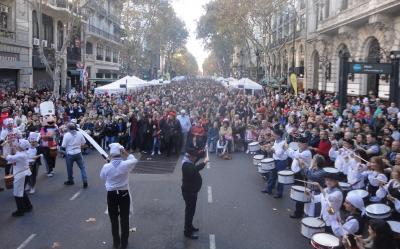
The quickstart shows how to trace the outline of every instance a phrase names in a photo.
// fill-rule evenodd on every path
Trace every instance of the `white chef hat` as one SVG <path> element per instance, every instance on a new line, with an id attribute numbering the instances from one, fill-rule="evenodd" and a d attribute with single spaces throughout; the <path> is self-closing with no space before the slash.
<path id="1" fill-rule="evenodd" d="M 28 141 L 38 141 L 40 137 L 40 133 L 34 132 L 30 132 L 29 134 Z"/>
<path id="2" fill-rule="evenodd" d="M 124 148 L 121 144 L 117 143 L 112 143 L 109 145 L 110 149 L 110 156 L 118 156 L 122 153 L 119 151 Z"/>
<path id="3" fill-rule="evenodd" d="M 19 139 L 18 144 L 18 145 L 22 150 L 26 150 L 29 149 L 30 145 L 30 142 L 28 140 L 24 139 Z"/>
<path id="4" fill-rule="evenodd" d="M 15 121 L 11 118 L 6 118 L 3 122 L 4 125 L 7 126 L 10 124 L 13 124 L 14 122 Z"/>
<path id="5" fill-rule="evenodd" d="M 353 206 L 361 211 L 362 215 L 364 215 L 365 211 L 365 207 L 363 199 L 357 194 L 355 193 L 353 194 L 349 193 L 346 198 L 346 201 L 350 203 Z"/>

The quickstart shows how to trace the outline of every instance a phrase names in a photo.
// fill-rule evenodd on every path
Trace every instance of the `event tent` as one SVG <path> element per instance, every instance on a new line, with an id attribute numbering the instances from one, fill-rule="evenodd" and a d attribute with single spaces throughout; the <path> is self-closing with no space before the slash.
<path id="1" fill-rule="evenodd" d="M 127 76 L 125 77 L 120 79 L 116 81 L 106 85 L 96 88 L 95 89 L 95 93 L 98 94 L 102 94 L 106 93 L 110 94 L 121 93 L 141 88 L 149 84 L 147 82 L 142 80 L 135 76 Z"/>
<path id="2" fill-rule="evenodd" d="M 253 94 L 258 91 L 263 91 L 263 87 L 259 84 L 247 78 L 243 78 L 239 80 L 230 81 L 229 83 L 229 87 L 233 89 L 241 89 L 245 90 L 246 93 L 250 93 Z"/>

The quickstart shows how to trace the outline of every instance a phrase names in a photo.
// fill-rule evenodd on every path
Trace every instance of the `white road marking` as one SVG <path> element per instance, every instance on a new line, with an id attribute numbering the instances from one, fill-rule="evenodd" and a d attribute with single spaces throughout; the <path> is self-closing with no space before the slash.
<path id="1" fill-rule="evenodd" d="M 211 186 L 208 186 L 208 203 L 212 203 L 213 202 L 212 197 L 212 190 Z"/>
<path id="2" fill-rule="evenodd" d="M 22 249 L 26 247 L 30 241 L 31 241 L 35 238 L 37 234 L 32 234 L 16 249 Z"/>
<path id="3" fill-rule="evenodd" d="M 214 234 L 210 234 L 209 236 L 210 244 L 210 249 L 216 249 L 215 236 Z"/>
<path id="4" fill-rule="evenodd" d="M 74 200 L 81 194 L 82 190 L 79 190 L 78 192 L 73 195 L 70 199 L 70 201 L 73 201 Z"/>

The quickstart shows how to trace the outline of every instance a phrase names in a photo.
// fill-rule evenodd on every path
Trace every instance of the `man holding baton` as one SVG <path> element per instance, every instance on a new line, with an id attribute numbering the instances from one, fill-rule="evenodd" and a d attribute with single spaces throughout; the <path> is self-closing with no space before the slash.
<path id="1" fill-rule="evenodd" d="M 202 184 L 202 178 L 200 172 L 206 165 L 210 161 L 207 155 L 203 163 L 195 164 L 198 159 L 198 151 L 193 148 L 189 148 L 186 152 L 182 162 L 182 192 L 183 198 L 185 202 L 185 217 L 184 236 L 190 239 L 198 239 L 198 236 L 193 233 L 199 231 L 199 229 L 193 226 L 193 219 L 195 212 L 198 192 L 200 191 Z"/>

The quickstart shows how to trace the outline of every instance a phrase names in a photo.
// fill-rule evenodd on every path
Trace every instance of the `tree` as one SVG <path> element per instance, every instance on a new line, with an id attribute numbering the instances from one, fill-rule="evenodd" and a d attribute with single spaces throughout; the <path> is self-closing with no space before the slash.
<path id="1" fill-rule="evenodd" d="M 203 63 L 202 67 L 203 69 L 203 75 L 210 76 L 219 75 L 223 75 L 223 71 L 220 67 L 218 61 L 218 59 L 214 53 L 212 52 L 205 60 Z"/>
<path id="2" fill-rule="evenodd" d="M 170 64 L 171 64 L 171 77 L 179 76 L 184 75 L 195 76 L 197 75 L 199 70 L 197 62 L 195 57 L 185 48 L 182 48 L 177 50 L 175 54 L 172 56 Z"/>
<path id="3" fill-rule="evenodd" d="M 54 86 L 53 89 L 53 94 L 56 98 L 59 97 L 61 81 L 61 75 L 65 75 L 65 71 L 61 67 L 66 61 L 66 50 L 73 38 L 77 36 L 80 37 L 76 32 L 80 32 L 82 24 L 81 21 L 87 17 L 86 10 L 87 5 L 93 2 L 92 0 L 70 0 L 66 2 L 64 7 L 66 11 L 63 12 L 64 17 L 62 19 L 67 21 L 64 27 L 66 34 L 61 42 L 61 47 L 59 51 L 55 51 L 55 55 L 54 62 L 48 55 L 46 56 L 42 42 L 38 45 L 39 56 L 46 69 L 47 74 L 52 78 Z M 48 4 L 48 2 L 44 0 L 26 0 L 27 2 L 36 13 L 39 38 L 40 41 L 44 40 L 43 11 L 44 6 Z M 101 5 L 104 0 L 96 1 L 96 5 Z"/>

